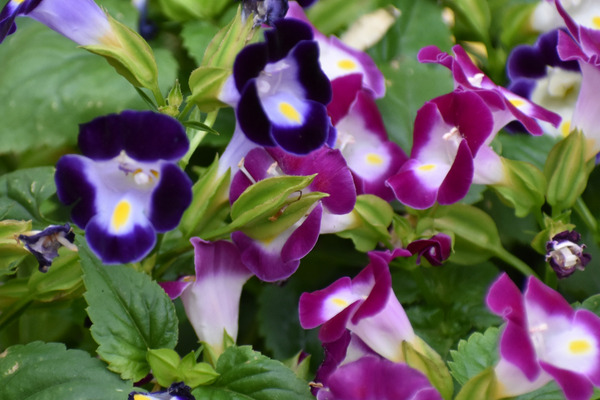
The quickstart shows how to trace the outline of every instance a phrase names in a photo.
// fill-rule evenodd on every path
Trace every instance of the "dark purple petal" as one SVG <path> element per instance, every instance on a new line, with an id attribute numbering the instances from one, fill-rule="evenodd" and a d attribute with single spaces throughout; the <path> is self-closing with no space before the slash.
<path id="1" fill-rule="evenodd" d="M 315 378 L 315 382 L 321 383 L 325 386 L 327 386 L 327 378 L 333 373 L 346 357 L 347 350 L 352 338 L 352 334 L 348 331 L 345 331 L 343 335 L 337 340 L 327 343 L 323 343 L 324 359 L 317 371 Z M 312 392 L 315 396 L 318 388 L 313 387 Z"/>
<path id="2" fill-rule="evenodd" d="M 319 331 L 318 337 L 323 343 L 327 343 L 338 340 L 347 330 L 346 327 L 357 307 L 360 305 L 361 301 L 358 299 L 328 321 L 324 323 Z"/>
<path id="3" fill-rule="evenodd" d="M 541 367 L 553 377 L 561 388 L 564 393 L 567 400 L 588 400 L 592 397 L 594 390 L 592 383 L 588 380 L 586 376 L 576 372 L 558 368 L 550 364 L 540 361 Z"/>
<path id="4" fill-rule="evenodd" d="M 305 120 L 303 124 L 298 126 L 271 125 L 271 132 L 273 140 L 281 147 L 290 153 L 299 154 L 307 154 L 317 149 L 323 145 L 329 136 L 330 122 L 325 106 L 320 103 L 312 101 L 307 101 L 307 111 L 304 116 Z M 255 139 L 248 137 L 252 140 Z"/>
<path id="5" fill-rule="evenodd" d="M 321 68 L 319 61 L 319 47 L 316 41 L 302 41 L 292 50 L 291 55 L 295 60 L 298 66 L 298 80 L 304 89 L 306 98 L 326 105 L 332 100 L 332 90 L 330 81 Z"/>
<path id="6" fill-rule="evenodd" d="M 237 90 L 241 93 L 248 81 L 258 76 L 265 66 L 267 62 L 267 49 L 264 43 L 257 43 L 246 46 L 236 57 L 233 67 L 233 74 L 234 80 Z"/>
<path id="7" fill-rule="evenodd" d="M 114 235 L 101 225 L 102 221 L 97 218 L 92 218 L 86 227 L 86 238 L 90 248 L 105 264 L 114 264 L 134 262 L 140 261 L 151 251 L 155 244 L 156 240 L 156 234 L 154 230 L 150 225 L 142 226 L 136 224 L 129 233 L 121 235 Z"/>
<path id="8" fill-rule="evenodd" d="M 545 76 L 547 66 L 538 48 L 527 45 L 519 45 L 512 50 L 507 61 L 507 73 L 510 79 L 527 78 L 539 79 Z"/>
<path id="9" fill-rule="evenodd" d="M 179 223 L 184 212 L 191 203 L 192 199 L 192 183 L 188 176 L 178 167 L 174 164 L 166 163 L 162 167 L 160 173 L 160 179 L 157 186 L 154 188 L 149 208 L 149 219 L 157 232 L 163 232 L 174 229 Z"/>
<path id="10" fill-rule="evenodd" d="M 283 19 L 274 22 L 274 29 L 264 31 L 265 43 L 268 50 L 268 62 L 275 62 L 285 58 L 292 49 L 300 42 L 304 40 L 313 40 L 312 30 L 308 24 L 296 19 Z"/>
<path id="11" fill-rule="evenodd" d="M 42 0 L 26 0 L 21 2 L 17 2 L 9 0 L 0 13 L 0 43 L 9 35 L 14 33 L 16 31 L 17 27 L 14 21 L 17 16 L 24 16 L 36 8 Z"/>
<path id="12" fill-rule="evenodd" d="M 320 204 L 317 204 L 306 219 L 291 235 L 281 250 L 281 258 L 283 262 L 288 262 L 301 259 L 309 253 L 315 246 L 319 236 L 320 226 L 322 214 L 322 208 Z M 286 277 L 278 279 L 285 279 Z"/>
<path id="13" fill-rule="evenodd" d="M 93 184 L 89 181 L 85 173 L 85 162 L 88 160 L 83 157 L 75 155 L 66 155 L 59 160 L 56 167 L 55 177 L 55 181 L 57 189 L 57 195 L 60 201 L 67 205 L 74 205 L 71 211 L 71 217 L 74 223 L 80 228 L 84 229 L 88 222 L 96 213 L 95 201 L 96 189 Z"/>
<path id="14" fill-rule="evenodd" d="M 257 182 L 266 178 L 267 178 L 267 170 L 275 161 L 264 148 L 254 148 L 244 158 L 243 167 L 250 176 Z M 229 200 L 232 205 L 244 191 L 253 184 L 253 183 L 246 174 L 240 170 L 234 175 L 230 187 Z"/>
<path id="15" fill-rule="evenodd" d="M 119 155 L 124 148 L 124 140 L 127 133 L 127 124 L 116 114 L 113 114 L 99 117 L 89 122 L 80 125 L 79 129 L 78 144 L 79 148 L 85 156 L 97 161 L 104 160 L 109 160 Z"/>
<path id="16" fill-rule="evenodd" d="M 297 0 L 297 3 L 304 8 L 311 6 L 311 5 L 317 1 L 318 0 Z"/>
<path id="17" fill-rule="evenodd" d="M 233 243 L 223 240 L 219 240 L 214 242 L 206 241 L 198 237 L 194 237 L 189 240 L 194 247 L 194 260 L 196 276 L 197 281 L 219 275 L 232 278 L 238 277 L 244 281 L 251 277 L 251 273 L 242 263 L 239 250 Z"/>
<path id="18" fill-rule="evenodd" d="M 340 119 L 347 115 L 350 108 L 362 86 L 362 74 L 356 73 L 337 78 L 331 82 L 332 92 L 332 100 L 327 106 L 328 113 L 331 117 L 333 125 L 337 125 Z"/>
<path id="19" fill-rule="evenodd" d="M 394 295 L 391 286 L 391 276 L 388 265 L 391 260 L 387 254 L 375 251 L 368 252 L 370 261 L 369 265 L 358 274 L 353 280 L 353 285 L 370 282 L 373 285 L 367 298 L 360 305 L 356 312 L 352 317 L 352 321 L 355 325 L 362 319 L 375 315 L 385 307 L 389 297 Z"/>
<path id="20" fill-rule="evenodd" d="M 248 139 L 262 146 L 274 146 L 275 142 L 271 136 L 271 123 L 268 118 L 263 109 L 258 94 L 255 81 L 253 80 L 248 82 L 241 93 L 240 100 L 237 107 L 236 113 L 238 122 L 242 130 Z"/>
<path id="21" fill-rule="evenodd" d="M 438 266 L 443 264 L 450 255 L 451 249 L 451 239 L 447 234 L 439 233 L 429 239 L 422 239 L 411 242 L 407 247 L 411 254 L 418 254 L 417 260 L 417 264 L 420 264 L 421 255 L 423 256 L 429 261 L 431 265 Z"/>
<path id="22" fill-rule="evenodd" d="M 473 179 L 474 168 L 473 163 L 473 157 L 469 148 L 466 140 L 462 140 L 460 144 L 454 161 L 450 170 L 447 174 L 438 191 L 437 200 L 442 205 L 452 204 L 460 200 L 465 197 L 469 189 Z"/>

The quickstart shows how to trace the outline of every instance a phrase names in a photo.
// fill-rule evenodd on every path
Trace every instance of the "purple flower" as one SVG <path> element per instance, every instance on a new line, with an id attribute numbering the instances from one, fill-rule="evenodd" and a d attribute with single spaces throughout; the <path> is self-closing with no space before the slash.
<path id="1" fill-rule="evenodd" d="M 284 19 L 273 23 L 274 29 L 265 31 L 265 42 L 248 45 L 237 55 L 233 69 L 233 82 L 240 95 L 236 108 L 236 115 L 240 128 L 249 139 L 262 146 L 276 146 L 295 154 L 306 154 L 317 149 L 330 140 L 330 132 L 333 133 L 325 105 L 331 100 L 331 87 L 329 81 L 319 66 L 319 48 L 313 37 L 310 27 L 298 20 Z M 227 98 L 236 96 L 224 94 Z M 233 89 L 225 88 L 226 92 Z"/>
<path id="2" fill-rule="evenodd" d="M 353 74 L 360 76 L 363 87 L 372 92 L 375 98 L 380 98 L 384 96 L 385 92 L 385 80 L 382 73 L 368 54 L 362 51 L 354 49 L 344 43 L 335 36 L 328 37 L 319 32 L 309 21 L 301 7 L 295 2 L 291 2 L 289 11 L 286 17 L 302 20 L 310 26 L 320 49 L 319 57 L 319 61 L 324 72 L 330 81 Z M 306 6 L 300 3 L 304 7 Z"/>
<path id="3" fill-rule="evenodd" d="M 450 237 L 443 233 L 439 233 L 428 239 L 424 239 L 416 240 L 407 245 L 407 249 L 412 255 L 417 254 L 417 264 L 420 264 L 423 255 L 432 266 L 441 266 L 448 258 L 452 249 L 452 241 Z"/>
<path id="4" fill-rule="evenodd" d="M 135 392 L 131 392 L 128 397 L 128 400 L 195 400 L 195 397 L 191 393 L 191 388 L 187 386 L 182 382 L 174 383 L 165 391 L 155 392 L 149 393 Z"/>
<path id="5" fill-rule="evenodd" d="M 39 264 L 39 268 L 40 272 L 47 272 L 54 258 L 58 257 L 58 249 L 63 246 L 73 251 L 78 251 L 77 247 L 73 244 L 75 236 L 69 224 L 63 225 L 50 225 L 42 231 L 31 235 L 22 234 L 18 236 L 18 240 L 24 243 L 26 249 L 35 256 Z"/>
<path id="6" fill-rule="evenodd" d="M 596 89 L 600 83 L 600 31 L 577 25 L 564 9 L 560 1 L 556 0 L 555 4 L 566 25 L 568 33 L 559 30 L 558 47 L 558 53 L 561 59 L 565 61 L 577 60 L 582 74 L 581 87 L 573 115 L 572 125 L 571 129 L 580 129 L 592 142 L 585 159 L 592 159 L 600 150 L 600 113 L 598 109 L 598 93 Z"/>
<path id="7" fill-rule="evenodd" d="M 61 158 L 57 165 L 55 178 L 59 200 L 68 205 L 73 205 L 71 216 L 75 224 L 86 231 L 86 238 L 92 251 L 105 263 L 123 263 L 139 261 L 148 254 L 155 244 L 157 232 L 165 232 L 177 226 L 192 197 L 190 178 L 174 163 L 187 152 L 188 142 L 183 126 L 176 120 L 168 116 L 147 111 L 124 111 L 124 112 L 101 117 L 80 126 L 79 145 L 83 155 L 68 155 Z"/>
<path id="8" fill-rule="evenodd" d="M 441 396 L 431 385 L 425 375 L 405 364 L 392 362 L 387 360 L 375 357 L 363 357 L 355 361 L 346 364 L 338 368 L 329 376 L 326 389 L 320 389 L 317 395 L 317 400 L 442 400 Z"/>
<path id="9" fill-rule="evenodd" d="M 334 147 L 340 150 L 353 174 L 358 194 L 374 194 L 388 201 L 393 199 L 394 195 L 390 188 L 385 184 L 386 180 L 398 171 L 407 158 L 402 149 L 395 143 L 389 140 L 383 121 L 371 92 L 361 87 L 361 78 L 358 73 L 338 78 L 332 81 L 333 99 L 329 105 L 328 110 L 337 132 L 337 139 Z"/>
<path id="10" fill-rule="evenodd" d="M 579 245 L 582 236 L 576 231 L 564 231 L 555 235 L 552 239 L 546 243 L 546 249 L 547 253 L 546 258 L 559 278 L 565 278 L 573 274 L 577 270 L 584 270 L 585 266 L 591 261 L 591 255 L 582 251 L 587 247 L 583 244 Z"/>
<path id="11" fill-rule="evenodd" d="M 356 192 L 351 174 L 342 156 L 339 151 L 330 149 L 326 146 L 305 156 L 296 156 L 277 148 L 262 149 L 257 147 L 248 153 L 241 168 L 233 178 L 230 190 L 230 199 L 232 203 L 253 183 L 269 177 L 284 175 L 308 176 L 317 173 L 315 179 L 304 191 L 324 192 L 330 195 L 318 203 L 303 217 L 284 231 L 274 237 L 266 239 L 255 239 L 242 232 L 233 232 L 232 239 L 242 251 L 242 261 L 260 279 L 266 281 L 274 281 L 286 279 L 298 268 L 300 259 L 310 252 L 316 243 L 321 229 L 321 218 L 324 213 L 339 215 L 349 213 L 354 207 L 356 200 Z"/>
<path id="12" fill-rule="evenodd" d="M 242 263 L 239 250 L 233 243 L 225 241 L 208 242 L 198 238 L 191 238 L 194 249 L 195 276 L 182 278 L 178 281 L 160 283 L 169 296 L 174 299 L 181 296 L 187 315 L 200 341 L 209 344 L 218 355 L 224 351 L 224 334 L 228 335 L 235 340 L 238 332 L 239 305 L 242 287 L 252 274 Z"/>
<path id="13" fill-rule="evenodd" d="M 263 24 L 272 26 L 274 22 L 284 18 L 288 10 L 288 0 L 243 0 L 242 17 L 244 22 L 252 13 L 254 16 L 254 27 Z"/>
<path id="14" fill-rule="evenodd" d="M 501 360 L 496 368 L 500 397 L 512 397 L 535 390 L 553 379 L 558 383 L 568 400 L 580 400 L 589 399 L 593 392 L 593 387 L 600 385 L 600 318 L 590 311 L 582 309 L 574 311 L 560 294 L 546 286 L 535 277 L 528 277 L 524 296 L 505 273 L 492 286 L 487 297 L 487 305 L 495 313 L 503 317 L 506 322 L 500 341 L 500 350 Z"/>
<path id="15" fill-rule="evenodd" d="M 451 204 L 461 199 L 466 195 L 473 180 L 474 170 L 474 159 L 481 147 L 493 132 L 493 118 L 488 106 L 478 95 L 470 91 L 456 91 L 427 102 L 417 113 L 414 127 L 413 146 L 409 160 L 403 164 L 398 173 L 387 180 L 396 197 L 403 203 L 414 208 L 423 209 L 433 206 L 436 201 L 440 204 Z M 488 159 L 484 156 L 480 161 L 484 163 Z"/>
<path id="16" fill-rule="evenodd" d="M 0 43 L 9 35 L 16 31 L 15 17 L 20 16 L 27 16 L 40 22 L 80 45 L 86 46 L 112 42 L 117 40 L 108 20 L 106 13 L 91 0 L 9 0 L 0 13 Z"/>
<path id="17" fill-rule="evenodd" d="M 299 313 L 301 326 L 306 330 L 322 325 L 319 334 L 320 340 L 325 343 L 336 341 L 344 335 L 347 329 L 358 337 L 375 352 L 391 361 L 403 361 L 401 341 L 413 341 L 415 334 L 403 308 L 395 296 L 391 287 L 391 277 L 388 265 L 391 259 L 400 256 L 410 256 L 408 250 L 398 249 L 393 252 L 369 252 L 370 264 L 353 279 L 346 277 L 340 278 L 327 288 L 310 293 L 303 293 L 300 298 Z"/>

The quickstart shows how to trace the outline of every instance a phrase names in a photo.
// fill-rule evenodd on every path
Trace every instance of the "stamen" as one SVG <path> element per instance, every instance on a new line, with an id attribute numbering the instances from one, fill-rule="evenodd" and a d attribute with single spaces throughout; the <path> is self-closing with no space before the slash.
<path id="1" fill-rule="evenodd" d="M 546 331 L 548 328 L 548 327 L 547 323 L 542 323 L 536 326 L 533 326 L 529 328 L 529 332 L 533 334 L 534 333 Z"/>
<path id="2" fill-rule="evenodd" d="M 448 132 L 446 133 L 441 137 L 445 140 L 449 140 L 454 139 L 452 140 L 459 139 L 460 137 L 460 133 L 457 127 L 452 127 L 452 129 Z"/>
<path id="3" fill-rule="evenodd" d="M 245 164 L 245 158 L 243 157 L 238 164 L 238 166 L 239 170 L 243 173 L 252 184 L 254 184 L 257 182 L 245 167 L 244 162 Z"/>
<path id="4" fill-rule="evenodd" d="M 472 85 L 476 87 L 481 88 L 482 82 L 485 75 L 482 73 L 478 73 L 473 76 L 474 77 L 469 77 L 467 78 L 469 82 Z"/>

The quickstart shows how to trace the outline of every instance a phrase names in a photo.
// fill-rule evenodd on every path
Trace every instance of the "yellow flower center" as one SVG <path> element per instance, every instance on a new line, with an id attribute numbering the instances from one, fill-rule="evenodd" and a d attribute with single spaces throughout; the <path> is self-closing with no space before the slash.
<path id="1" fill-rule="evenodd" d="M 348 306 L 349 305 L 347 301 L 341 298 L 333 298 L 332 301 L 334 304 L 335 305 L 340 307 L 344 307 L 344 308 Z"/>
<path id="2" fill-rule="evenodd" d="M 297 123 L 301 123 L 301 117 L 299 112 L 290 104 L 286 102 L 281 102 L 279 105 L 279 111 L 287 118 Z"/>
<path id="3" fill-rule="evenodd" d="M 519 107 L 524 105 L 525 103 L 525 101 L 521 99 L 514 99 L 510 100 L 510 102 L 511 104 L 518 108 Z"/>
<path id="4" fill-rule="evenodd" d="M 569 134 L 571 129 L 571 125 L 570 121 L 564 121 L 560 126 L 560 130 L 561 134 L 563 137 L 567 137 Z"/>
<path id="5" fill-rule="evenodd" d="M 355 70 L 356 68 L 356 64 L 354 61 L 347 59 L 343 59 L 338 62 L 338 67 L 344 70 Z"/>
<path id="6" fill-rule="evenodd" d="M 115 231 L 119 231 L 128 221 L 131 213 L 132 208 L 130 203 L 126 200 L 121 200 L 117 205 L 114 210 L 111 221 L 111 225 Z"/>
<path id="7" fill-rule="evenodd" d="M 426 165 L 419 166 L 417 169 L 421 171 L 430 171 L 434 169 L 435 169 L 436 166 L 433 164 L 424 164 Z"/>
<path id="8" fill-rule="evenodd" d="M 569 351 L 574 354 L 578 355 L 588 353 L 592 348 L 590 342 L 584 339 L 580 339 L 578 340 L 574 340 L 569 343 Z"/>
<path id="9" fill-rule="evenodd" d="M 377 154 L 373 153 L 368 153 L 366 157 L 366 160 L 368 164 L 375 165 L 379 165 L 383 164 L 383 158 Z"/>
<path id="10" fill-rule="evenodd" d="M 592 19 L 592 24 L 595 29 L 600 29 L 600 16 L 594 16 Z"/>

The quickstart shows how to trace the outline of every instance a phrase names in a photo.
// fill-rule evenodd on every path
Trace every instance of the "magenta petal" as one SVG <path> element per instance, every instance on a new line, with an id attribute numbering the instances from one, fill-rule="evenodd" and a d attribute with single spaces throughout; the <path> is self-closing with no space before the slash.
<path id="1" fill-rule="evenodd" d="M 351 290 L 351 280 L 347 277 L 342 277 L 326 288 L 310 293 L 303 293 L 300 298 L 299 303 L 299 317 L 300 323 L 303 329 L 311 329 L 323 324 L 327 321 L 321 311 L 324 306 L 325 300 L 334 293 L 344 290 Z"/>
<path id="2" fill-rule="evenodd" d="M 332 342 L 340 338 L 346 331 L 346 327 L 349 321 L 355 310 L 360 304 L 361 302 L 357 300 L 357 301 L 353 303 L 347 307 L 324 324 L 319 331 L 319 339 L 324 343 Z"/>
<path id="3" fill-rule="evenodd" d="M 315 208 L 301 225 L 293 232 L 288 240 L 283 247 L 281 253 L 281 259 L 285 262 L 293 260 L 298 260 L 305 256 L 312 250 L 316 243 L 319 235 L 321 219 L 323 210 L 319 203 Z"/>
<path id="4" fill-rule="evenodd" d="M 410 159 L 403 165 L 398 173 L 387 180 L 386 183 L 392 190 L 399 201 L 413 208 L 424 209 L 431 207 L 435 203 L 437 196 L 438 188 L 425 186 L 417 175 L 414 170 L 420 163 L 418 160 Z"/>
<path id="5" fill-rule="evenodd" d="M 500 355 L 509 362 L 517 366 L 531 382 L 539 375 L 540 371 L 536 353 L 526 328 L 508 320 L 500 341 Z"/>
<path id="6" fill-rule="evenodd" d="M 332 100 L 327 106 L 327 110 L 334 126 L 348 113 L 351 105 L 355 99 L 357 94 L 361 88 L 362 82 L 362 74 L 356 73 L 337 78 L 331 82 L 333 95 Z"/>
<path id="7" fill-rule="evenodd" d="M 486 304 L 491 310 L 491 311 L 507 320 L 512 321 L 522 326 L 525 325 L 525 313 L 522 295 L 518 288 L 505 272 L 492 285 L 486 298 Z"/>
<path id="8" fill-rule="evenodd" d="M 368 253 L 370 264 L 353 279 L 353 284 L 371 283 L 372 287 L 367 297 L 357 310 L 352 318 L 352 322 L 356 324 L 362 319 L 376 314 L 384 308 L 387 302 L 389 297 L 393 295 L 391 287 L 391 276 L 388 265 L 390 260 L 383 254 L 373 251 Z"/>
<path id="9" fill-rule="evenodd" d="M 459 146 L 457 154 L 450 170 L 441 185 L 438 192 L 437 201 L 443 205 L 452 204 L 464 198 L 469 189 L 473 179 L 474 168 L 472 155 L 466 140 L 462 140 Z"/>
<path id="10" fill-rule="evenodd" d="M 555 367 L 553 365 L 540 361 L 540 366 L 554 378 L 563 391 L 567 400 L 589 400 L 593 393 L 593 385 L 585 376 L 576 372 L 566 370 Z"/>
<path id="11" fill-rule="evenodd" d="M 169 281 L 159 282 L 159 284 L 171 299 L 173 300 L 179 297 L 184 290 L 193 282 L 191 281 L 180 280 L 176 281 Z"/>
<path id="12" fill-rule="evenodd" d="M 588 310 L 580 309 L 575 312 L 575 314 L 573 322 L 573 326 L 585 326 L 588 332 L 592 332 L 596 335 L 596 339 L 600 344 L 600 318 L 595 314 Z M 596 358 L 596 367 L 594 370 L 586 372 L 587 376 L 595 386 L 600 386 L 600 352 Z"/>
<path id="13" fill-rule="evenodd" d="M 524 294 L 524 299 L 527 310 L 529 304 L 542 308 L 548 315 L 561 315 L 571 320 L 574 314 L 573 310 L 566 300 L 557 292 L 545 285 L 535 277 L 530 277 L 527 288 Z"/>

